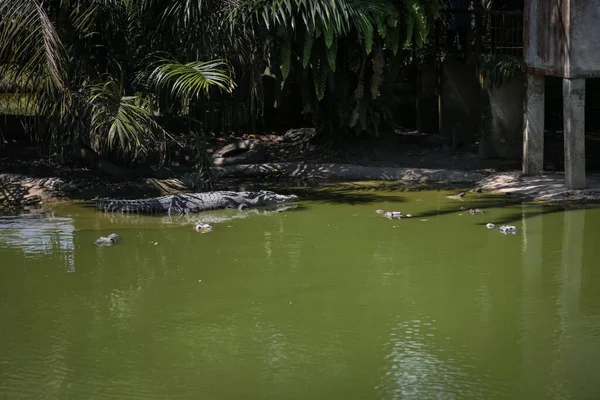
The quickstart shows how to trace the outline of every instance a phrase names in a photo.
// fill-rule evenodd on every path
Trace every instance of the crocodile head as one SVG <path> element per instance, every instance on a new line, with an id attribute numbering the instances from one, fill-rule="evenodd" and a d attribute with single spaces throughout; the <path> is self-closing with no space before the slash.
<path id="1" fill-rule="evenodd" d="M 289 195 L 285 195 L 276 193 L 275 192 L 263 190 L 259 192 L 272 202 L 278 203 L 294 201 L 298 199 L 298 196 L 293 194 Z"/>
<path id="2" fill-rule="evenodd" d="M 246 192 L 246 200 L 248 204 L 259 205 L 268 205 L 294 201 L 298 199 L 298 196 L 294 195 L 284 195 L 280 194 L 270 191 L 262 190 L 258 192 Z"/>
<path id="3" fill-rule="evenodd" d="M 113 233 L 106 237 L 101 237 L 94 242 L 95 245 L 102 246 L 109 246 L 115 244 L 118 239 L 120 238 L 118 234 Z"/>

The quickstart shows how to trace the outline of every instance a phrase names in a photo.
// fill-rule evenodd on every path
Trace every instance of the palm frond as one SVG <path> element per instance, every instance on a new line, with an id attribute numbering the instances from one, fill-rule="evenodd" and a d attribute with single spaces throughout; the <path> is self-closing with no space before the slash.
<path id="1" fill-rule="evenodd" d="M 149 78 L 152 85 L 159 90 L 168 90 L 172 96 L 178 99 L 189 99 L 203 94 L 207 94 L 211 87 L 215 86 L 226 92 L 231 92 L 235 86 L 231 78 L 227 63 L 222 60 L 217 60 L 205 62 L 200 61 L 196 61 L 183 64 L 166 58 L 160 58 Z"/>
<path id="2" fill-rule="evenodd" d="M 117 145 L 122 152 L 132 155 L 134 159 L 138 156 L 146 153 L 150 143 L 159 141 L 167 133 L 153 120 L 149 100 L 139 95 L 126 96 L 122 81 L 106 74 L 106 82 L 91 86 L 91 95 L 92 113 L 91 126 L 92 134 L 99 143 L 104 144 L 110 149 Z"/>
<path id="3" fill-rule="evenodd" d="M 46 11 L 37 0 L 24 1 L 20 0 L 3 0 L 0 5 L 0 64 L 19 71 L 14 75 L 28 79 L 41 80 L 45 89 L 51 90 L 55 89 L 64 90 L 65 86 L 64 69 L 64 47 L 58 34 Z"/>

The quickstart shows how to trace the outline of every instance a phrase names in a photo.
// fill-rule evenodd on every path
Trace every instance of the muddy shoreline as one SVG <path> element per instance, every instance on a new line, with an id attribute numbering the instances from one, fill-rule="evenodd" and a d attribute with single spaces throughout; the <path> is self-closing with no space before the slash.
<path id="1" fill-rule="evenodd" d="M 488 173 L 481 171 L 447 170 L 414 168 L 372 167 L 344 164 L 281 163 L 269 165 L 265 164 L 247 165 L 215 169 L 215 174 L 219 177 L 217 189 L 248 190 L 264 187 L 274 188 L 281 187 L 318 186 L 352 182 L 358 185 L 380 183 L 382 187 L 390 186 L 401 187 L 406 190 L 443 189 L 459 188 L 473 192 L 504 195 L 512 200 L 532 201 L 548 203 L 579 202 L 600 203 L 600 177 L 588 176 L 589 188 L 584 190 L 567 190 L 564 186 L 564 177 L 559 173 L 535 177 L 523 177 L 519 171 Z M 99 177 L 74 177 L 70 179 L 59 177 L 38 177 L 21 174 L 0 173 L 0 181 L 6 186 L 18 189 L 20 201 L 27 209 L 54 202 L 77 201 L 88 201 L 98 197 L 141 198 L 194 191 L 190 184 L 192 178 L 168 179 L 151 178 L 120 182 Z"/>
<path id="2" fill-rule="evenodd" d="M 268 151 L 266 162 L 212 167 L 216 179 L 216 189 L 249 190 L 267 186 L 277 188 L 327 185 L 342 182 L 379 182 L 383 185 L 394 185 L 410 190 L 459 188 L 475 192 L 502 194 L 513 199 L 518 198 L 524 201 L 549 202 L 600 202 L 600 175 L 588 175 L 588 186 L 586 190 L 570 191 L 565 188 L 563 174 L 554 171 L 538 177 L 523 177 L 516 161 L 480 160 L 475 147 L 452 152 L 446 147 L 407 142 L 405 137 L 400 141 L 396 139 L 389 144 L 372 142 L 349 155 L 337 156 L 313 156 L 303 151 L 306 143 L 286 144 L 279 138 L 264 138 Z M 14 152 L 6 149 L 0 154 L 0 210 L 8 205 L 7 197 L 16 198 L 18 203 L 33 207 L 42 203 L 73 201 L 88 201 L 97 197 L 144 198 L 199 190 L 194 187 L 194 173 L 189 170 L 170 170 L 167 178 L 143 177 L 128 180 L 106 176 L 81 165 L 65 165 L 42 158 L 33 150 L 16 147 Z M 216 143 L 209 151 L 214 151 L 222 143 Z"/>

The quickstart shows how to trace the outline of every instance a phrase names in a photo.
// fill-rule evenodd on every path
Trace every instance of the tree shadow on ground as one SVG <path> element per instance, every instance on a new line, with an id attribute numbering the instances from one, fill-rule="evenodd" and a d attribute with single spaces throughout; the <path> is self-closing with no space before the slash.
<path id="1" fill-rule="evenodd" d="M 373 181 L 371 182 L 367 181 L 365 182 L 342 182 L 326 184 L 322 185 L 323 188 L 342 188 L 345 190 L 349 190 L 359 192 L 367 192 L 371 191 L 384 192 L 397 192 L 448 191 L 452 190 L 461 191 L 471 190 L 472 184 L 456 183 L 431 183 L 425 184 L 406 182 L 383 182 Z"/>

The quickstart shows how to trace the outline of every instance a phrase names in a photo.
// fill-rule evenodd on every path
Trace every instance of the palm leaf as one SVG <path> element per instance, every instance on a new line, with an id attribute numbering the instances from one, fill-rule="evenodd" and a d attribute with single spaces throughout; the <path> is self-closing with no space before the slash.
<path id="1" fill-rule="evenodd" d="M 291 44 L 288 37 L 282 34 L 280 43 L 281 49 L 281 65 L 282 81 L 286 80 L 290 70 L 291 60 Z"/>
<path id="2" fill-rule="evenodd" d="M 303 54 L 302 58 L 303 64 L 303 68 L 307 67 L 310 61 L 311 54 L 314 41 L 313 33 L 310 31 L 306 31 L 305 34 L 304 39 Z"/>
<path id="3" fill-rule="evenodd" d="M 322 65 L 314 66 L 311 71 L 312 73 L 315 90 L 316 97 L 318 101 L 323 100 L 327 86 L 328 74 L 329 70 L 326 66 L 321 64 Z"/>
<path id="4" fill-rule="evenodd" d="M 20 69 L 15 75 L 42 81 L 45 88 L 49 90 L 58 89 L 63 91 L 65 87 L 64 78 L 64 47 L 56 30 L 45 10 L 37 0 L 2 0 L 0 4 L 0 51 L 0 58 L 2 65 Z"/>
<path id="5" fill-rule="evenodd" d="M 166 135 L 165 131 L 153 120 L 148 100 L 139 95 L 131 96 L 126 96 L 122 80 L 118 80 L 106 74 L 106 82 L 90 86 L 90 102 L 92 106 L 92 113 L 91 126 L 92 134 L 98 142 L 103 143 L 111 150 L 117 144 L 122 152 L 132 155 L 134 159 L 139 155 L 147 152 L 149 143 L 154 143 L 159 139 L 159 135 Z"/>
<path id="6" fill-rule="evenodd" d="M 332 72 L 336 72 L 336 62 L 338 43 L 337 39 L 336 39 L 332 41 L 331 45 L 326 47 L 325 51 L 326 53 L 329 66 Z"/>
<path id="7" fill-rule="evenodd" d="M 149 78 L 151 84 L 159 90 L 168 89 L 173 97 L 180 99 L 188 99 L 195 96 L 208 93 L 210 87 L 215 86 L 227 92 L 231 92 L 235 86 L 231 78 L 228 68 L 228 64 L 222 60 L 217 60 L 205 62 L 196 61 L 183 64 L 166 58 L 160 58 L 154 68 Z"/>

